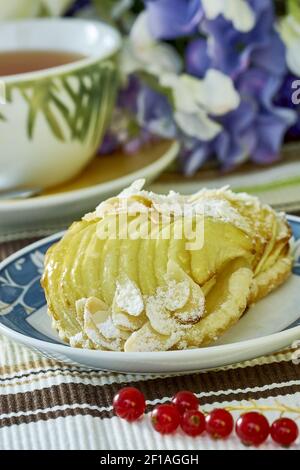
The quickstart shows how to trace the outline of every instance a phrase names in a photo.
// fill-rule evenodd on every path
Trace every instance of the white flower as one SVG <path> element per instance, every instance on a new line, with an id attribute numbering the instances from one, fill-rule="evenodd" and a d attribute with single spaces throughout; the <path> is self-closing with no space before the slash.
<path id="1" fill-rule="evenodd" d="M 300 25 L 297 21 L 294 16 L 288 15 L 290 16 L 285 17 L 280 24 L 279 29 L 282 39 L 286 46 L 286 58 L 288 66 L 291 72 L 300 77 L 300 53 L 299 55 L 300 47 Z"/>
<path id="2" fill-rule="evenodd" d="M 216 70 L 210 69 L 203 80 L 184 74 L 179 75 L 182 68 L 181 59 L 175 50 L 170 45 L 162 43 L 153 38 L 149 30 L 148 13 L 143 11 L 138 17 L 133 27 L 129 38 L 124 47 L 121 64 L 122 72 L 126 75 L 138 71 L 145 71 L 157 77 L 162 87 L 170 89 L 173 98 L 174 108 L 174 117 L 177 124 L 186 135 L 204 140 L 211 140 L 222 130 L 222 126 L 213 120 L 209 115 L 219 116 L 225 114 L 239 106 L 240 98 L 234 87 L 232 80 L 227 76 Z"/>
<path id="3" fill-rule="evenodd" d="M 50 15 L 57 16 L 64 12 L 69 5 L 71 4 L 72 0 L 0 0 L 0 20 L 8 20 L 24 18 L 30 18 L 38 16 L 42 12 L 46 12 Z"/>
<path id="4" fill-rule="evenodd" d="M 206 15 L 210 19 L 214 19 L 221 14 L 228 20 L 232 22 L 234 27 L 238 30 L 242 32 L 247 32 L 254 28 L 255 22 L 255 16 L 254 12 L 249 5 L 246 0 L 202 0 L 202 5 Z"/>
<path id="5" fill-rule="evenodd" d="M 151 35 L 148 25 L 148 16 L 147 12 L 143 12 L 138 17 L 132 28 L 129 39 L 125 43 L 121 61 L 121 68 L 124 74 L 129 74 L 138 71 L 144 70 L 154 75 L 159 76 L 163 72 L 177 73 L 181 70 L 182 64 L 181 60 L 175 49 L 168 45 L 155 40 Z"/>
<path id="6" fill-rule="evenodd" d="M 205 141 L 211 140 L 219 134 L 222 130 L 222 126 L 209 118 L 206 112 L 200 109 L 195 113 L 191 114 L 178 111 L 175 112 L 174 117 L 178 125 L 186 135 Z"/>
<path id="7" fill-rule="evenodd" d="M 216 136 L 222 129 L 221 125 L 216 122 L 208 116 L 213 115 L 217 116 L 225 114 L 237 108 L 240 103 L 240 97 L 235 89 L 232 81 L 229 77 L 214 69 L 209 69 L 203 80 L 198 79 L 188 75 L 163 74 L 160 78 L 160 83 L 163 87 L 170 88 L 172 92 L 175 110 L 174 116 L 177 123 L 182 130 L 189 136 L 204 140 L 210 140 Z"/>

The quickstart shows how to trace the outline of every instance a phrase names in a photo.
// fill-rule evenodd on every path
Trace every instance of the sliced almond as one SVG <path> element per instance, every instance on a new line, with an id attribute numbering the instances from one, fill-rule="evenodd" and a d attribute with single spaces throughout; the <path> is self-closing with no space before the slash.
<path id="1" fill-rule="evenodd" d="M 154 296 L 149 296 L 146 302 L 146 314 L 148 318 L 153 329 L 158 333 L 162 335 L 170 336 L 178 327 L 172 313 L 166 308 L 167 291 L 162 288 L 159 288 Z"/>
<path id="2" fill-rule="evenodd" d="M 165 306 L 166 304 L 167 309 L 171 311 L 175 311 L 181 308 L 183 308 L 188 301 L 190 294 L 190 286 L 188 280 L 184 279 L 183 281 L 179 282 L 174 281 L 170 281 L 168 284 L 167 296 Z"/>
<path id="3" fill-rule="evenodd" d="M 127 341 L 125 342 L 124 349 L 127 352 L 160 351 L 166 351 L 174 347 L 174 346 L 182 338 L 182 333 L 177 331 L 170 336 L 165 336 L 158 333 L 151 327 L 150 322 L 147 322 L 141 329 L 131 335 Z"/>
<path id="4" fill-rule="evenodd" d="M 144 308 L 144 304 L 142 295 L 140 290 L 134 282 L 127 278 L 121 282 L 117 282 L 115 297 L 114 301 L 116 306 L 122 311 L 130 315 L 135 316 L 139 316 L 143 312 Z"/>
<path id="5" fill-rule="evenodd" d="M 99 323 L 96 325 L 101 334 L 107 339 L 109 340 L 114 339 L 122 339 L 126 340 L 129 337 L 130 333 L 120 329 L 115 325 L 113 321 L 111 315 L 105 322 Z"/>
<path id="6" fill-rule="evenodd" d="M 182 307 L 177 308 L 174 316 L 177 321 L 182 324 L 194 324 L 198 322 L 204 314 L 205 310 L 205 296 L 200 286 L 194 282 L 192 278 L 176 263 L 172 260 L 168 261 L 167 274 L 170 283 L 175 281 L 179 286 L 182 283 L 187 283 L 189 287 L 189 291 L 190 293 L 189 297 Z"/>
<path id="7" fill-rule="evenodd" d="M 124 312 L 116 310 L 113 307 L 112 312 L 112 320 L 116 327 L 117 327 L 122 330 L 126 331 L 133 332 L 137 330 L 142 327 L 146 320 L 146 316 L 145 314 L 139 315 L 141 316 L 136 317 L 129 315 Z"/>

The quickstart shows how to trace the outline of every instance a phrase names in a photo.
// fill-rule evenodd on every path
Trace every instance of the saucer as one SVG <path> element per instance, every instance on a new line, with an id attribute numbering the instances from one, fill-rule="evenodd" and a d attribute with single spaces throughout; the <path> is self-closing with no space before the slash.
<path id="1" fill-rule="evenodd" d="M 75 219 L 94 209 L 101 201 L 119 192 L 138 178 L 146 178 L 148 184 L 173 162 L 179 151 L 179 143 L 172 141 L 160 141 L 145 145 L 137 152 L 133 154 L 126 154 L 120 151 L 110 155 L 96 157 L 84 171 L 76 178 L 62 185 L 47 190 L 36 197 L 23 200 L 10 200 L 0 201 L 0 238 L 10 235 L 17 237 L 21 233 L 45 233 L 65 227 Z"/>

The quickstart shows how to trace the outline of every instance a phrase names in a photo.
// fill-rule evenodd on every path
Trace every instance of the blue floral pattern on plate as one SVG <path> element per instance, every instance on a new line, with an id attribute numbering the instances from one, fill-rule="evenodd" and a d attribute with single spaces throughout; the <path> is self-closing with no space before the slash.
<path id="1" fill-rule="evenodd" d="M 43 290 L 40 284 L 41 275 L 43 271 L 44 256 L 49 247 L 60 238 L 61 234 L 50 241 L 46 240 L 37 247 L 34 246 L 22 255 L 5 264 L 3 268 L 0 268 L 0 323 L 15 331 L 37 339 L 46 341 L 57 344 L 61 344 L 60 341 L 46 335 L 32 326 L 29 321 L 30 317 L 46 305 L 46 302 Z M 294 241 L 292 249 L 295 260 L 293 271 L 295 275 L 300 276 L 300 219 L 291 218 L 290 223 L 293 231 Z M 291 328 L 300 325 L 300 318 L 288 327 Z"/>
<path id="2" fill-rule="evenodd" d="M 18 258 L 7 265 L 0 272 L 0 323 L 20 333 L 26 334 L 37 339 L 48 341 L 55 343 L 55 340 L 46 336 L 31 326 L 28 321 L 29 317 L 46 304 L 45 295 L 40 283 L 41 276 L 43 271 L 44 257 L 46 252 L 53 242 L 48 242 L 29 252 Z"/>

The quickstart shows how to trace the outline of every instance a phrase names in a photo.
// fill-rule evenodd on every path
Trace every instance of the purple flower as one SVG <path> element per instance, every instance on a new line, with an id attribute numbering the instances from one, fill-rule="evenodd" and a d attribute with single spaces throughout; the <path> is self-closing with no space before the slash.
<path id="1" fill-rule="evenodd" d="M 121 147 L 128 144 L 128 148 L 132 148 L 137 144 L 132 144 L 132 142 L 137 140 L 140 136 L 132 136 L 129 128 L 132 122 L 135 128 L 137 127 L 136 118 L 138 111 L 138 98 L 141 88 L 140 80 L 132 74 L 128 79 L 127 85 L 119 91 L 116 107 L 115 115 L 113 117 L 110 129 L 107 131 L 99 150 L 99 155 L 112 153 Z"/>
<path id="2" fill-rule="evenodd" d="M 198 141 L 189 152 L 185 166 L 185 171 L 189 173 L 194 171 L 210 155 L 215 154 L 224 170 L 230 170 L 235 166 L 244 162 L 250 157 L 252 161 L 262 164 L 272 163 L 279 158 L 279 153 L 286 131 L 295 122 L 295 113 L 288 109 L 275 106 L 273 100 L 281 84 L 281 79 L 273 76 L 260 69 L 251 69 L 242 75 L 236 84 L 241 96 L 241 104 L 237 109 L 220 118 L 219 122 L 223 125 L 223 130 L 213 141 L 206 143 Z"/>
<path id="3" fill-rule="evenodd" d="M 204 165 L 209 158 L 213 155 L 214 149 L 214 141 L 206 142 L 200 142 L 195 139 L 193 140 L 184 142 L 182 150 L 180 154 L 180 162 L 182 171 L 187 175 L 191 175 L 195 173 L 198 169 Z"/>
<path id="4" fill-rule="evenodd" d="M 209 55 L 207 39 L 203 38 L 198 38 L 193 40 L 188 44 L 185 55 L 186 61 L 186 71 L 190 74 L 195 76 L 199 78 L 204 78 L 206 71 L 211 67 L 211 59 Z"/>
<path id="5" fill-rule="evenodd" d="M 203 30 L 211 40 L 207 46 L 210 59 L 210 66 L 218 69 L 235 79 L 238 75 L 251 66 L 264 68 L 270 72 L 279 75 L 284 73 L 286 69 L 285 58 L 285 48 L 274 26 L 275 22 L 273 0 L 249 0 L 250 5 L 255 13 L 256 21 L 254 28 L 250 31 L 246 33 L 240 32 L 233 27 L 231 22 L 226 20 L 222 15 L 213 20 L 205 20 L 203 23 Z M 192 57 L 187 56 L 187 63 L 192 62 Z"/>
<path id="6" fill-rule="evenodd" d="M 223 128 L 222 132 L 212 141 L 208 143 L 197 141 L 188 151 L 184 170 L 188 173 L 195 171 L 210 155 L 216 155 L 224 170 L 228 170 L 249 158 L 258 163 L 270 163 L 278 158 L 281 146 L 286 132 L 295 120 L 295 112 L 280 106 L 274 101 L 286 73 L 285 52 L 284 46 L 274 26 L 275 20 L 272 0 L 249 0 L 250 5 L 255 13 L 256 23 L 252 30 L 246 33 L 238 31 L 221 15 L 214 20 L 209 21 L 205 19 L 202 24 L 203 31 L 207 34 L 206 38 L 192 40 L 186 50 L 186 70 L 201 79 L 209 68 L 216 68 L 232 77 L 241 98 L 240 106 L 235 110 L 218 119 Z"/>
<path id="7" fill-rule="evenodd" d="M 217 138 L 215 144 L 215 151 L 224 170 L 229 170 L 238 164 L 241 164 L 249 158 L 256 163 L 265 164 L 271 163 L 275 161 L 279 158 L 279 152 L 285 132 L 292 121 L 293 116 L 285 116 L 275 111 L 263 109 L 256 109 L 255 104 L 245 101 L 243 101 L 238 109 L 224 119 L 224 130 Z M 245 122 L 245 115 L 247 117 Z"/>
<path id="8" fill-rule="evenodd" d="M 127 87 L 121 90 L 118 97 L 117 106 L 117 119 L 113 120 L 111 127 L 107 133 L 99 150 L 99 154 L 109 154 L 121 147 L 129 154 L 137 152 L 142 145 L 155 140 L 156 136 L 171 139 L 176 138 L 177 128 L 173 119 L 173 112 L 170 104 L 164 95 L 155 91 L 146 85 L 142 85 L 138 78 L 134 76 L 130 76 L 128 82 Z M 124 124 L 127 124 L 127 128 L 124 128 Z M 129 128 L 133 127 L 134 132 Z"/>
<path id="9" fill-rule="evenodd" d="M 150 81 L 147 85 L 143 78 L 130 77 L 127 88 L 121 91 L 118 100 L 117 107 L 121 114 L 121 126 L 115 121 L 103 144 L 104 150 L 108 151 L 116 145 L 122 146 L 128 152 L 134 152 L 155 136 L 166 138 L 178 138 L 183 142 L 182 163 L 184 172 L 190 174 L 196 171 L 207 160 L 215 156 L 223 170 L 229 170 L 250 158 L 257 163 L 266 164 L 278 159 L 282 143 L 287 130 L 293 126 L 291 131 L 300 134 L 300 118 L 295 125 L 295 110 L 291 104 L 290 93 L 288 104 L 282 85 L 287 72 L 285 57 L 285 47 L 275 27 L 276 18 L 274 11 L 273 0 L 247 0 L 255 16 L 255 21 L 253 26 L 253 17 L 247 32 L 236 29 L 236 22 L 228 20 L 221 14 L 214 19 L 207 19 L 200 0 L 144 0 L 151 33 L 155 39 L 170 40 L 182 37 L 188 38 L 184 52 L 186 72 L 202 79 L 209 69 L 216 69 L 231 77 L 240 96 L 240 104 L 238 108 L 222 116 L 210 116 L 214 121 L 222 126 L 221 132 L 213 139 L 205 142 L 189 137 L 177 126 L 173 116 L 174 111 L 167 97 L 163 93 L 151 88 Z M 123 113 L 129 124 L 127 132 L 124 126 Z M 179 42 L 181 48 L 186 42 L 185 40 Z"/>
<path id="10" fill-rule="evenodd" d="M 156 39 L 171 39 L 183 36 L 187 36 L 195 32 L 203 16 L 203 13 L 200 0 L 145 0 L 145 5 L 148 13 L 150 30 L 153 35 Z"/>
<path id="11" fill-rule="evenodd" d="M 164 95 L 155 91 L 147 86 L 143 86 L 137 100 L 137 118 L 140 125 L 151 134 L 160 136 L 166 138 L 174 138 L 176 135 L 176 126 L 173 117 L 173 112 L 170 104 Z"/>
<path id="12" fill-rule="evenodd" d="M 111 154 L 117 150 L 120 146 L 120 143 L 117 136 L 111 132 L 109 130 L 104 137 L 101 145 L 98 152 L 98 155 L 107 155 Z"/>
<path id="13" fill-rule="evenodd" d="M 76 15 L 79 11 L 91 5 L 91 0 L 75 0 L 68 9 L 66 13 L 65 12 L 65 16 L 72 16 Z"/>
<path id="14" fill-rule="evenodd" d="M 281 145 L 282 145 L 284 136 L 287 130 L 295 121 L 295 113 L 291 110 L 274 105 L 274 99 L 281 85 L 282 78 L 271 74 L 262 69 L 255 69 L 253 68 L 242 75 L 237 82 L 237 87 L 244 101 L 251 102 L 255 108 L 255 118 L 251 127 L 252 128 L 250 133 L 252 141 L 255 139 L 255 146 L 249 154 L 254 162 L 261 163 L 270 163 L 278 158 Z"/>
<path id="15" fill-rule="evenodd" d="M 124 151 L 128 154 L 132 154 L 136 153 L 140 150 L 142 146 L 152 141 L 153 140 L 153 136 L 148 132 L 146 130 L 142 130 L 139 135 L 125 143 L 124 147 Z"/>
<path id="16" fill-rule="evenodd" d="M 141 86 L 139 79 L 133 75 L 128 76 L 128 82 L 126 87 L 121 89 L 118 96 L 117 106 L 128 111 L 132 113 L 137 113 L 137 101 Z"/>

